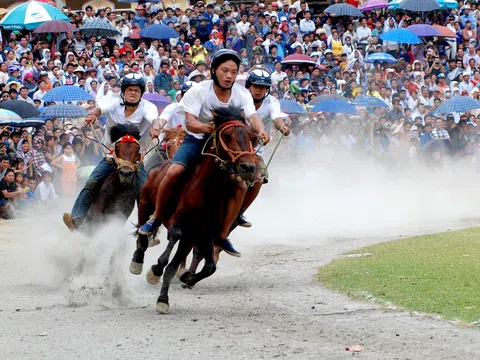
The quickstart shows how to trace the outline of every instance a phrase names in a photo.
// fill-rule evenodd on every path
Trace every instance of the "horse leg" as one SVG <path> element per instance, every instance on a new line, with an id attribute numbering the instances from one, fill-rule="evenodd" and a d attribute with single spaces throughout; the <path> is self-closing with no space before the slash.
<path id="1" fill-rule="evenodd" d="M 245 195 L 243 203 L 241 207 L 240 214 L 243 214 L 251 205 L 254 201 L 258 195 L 260 191 L 263 184 L 263 179 L 262 179 L 255 183 L 253 187 L 249 187 L 246 194 Z"/>
<path id="2" fill-rule="evenodd" d="M 166 249 L 163 253 L 158 259 L 157 264 L 152 266 L 148 271 L 146 275 L 146 279 L 149 284 L 154 285 L 158 284 L 163 273 L 165 266 L 167 266 L 171 253 L 177 240 L 169 236 L 169 242 Z"/>
<path id="3" fill-rule="evenodd" d="M 157 301 L 156 311 L 163 314 L 168 313 L 169 307 L 169 301 L 168 294 L 169 288 L 171 281 L 175 274 L 180 264 L 188 255 L 192 247 L 191 243 L 181 240 L 178 248 L 176 253 L 171 261 L 167 266 L 165 270 L 161 291 Z"/>
<path id="4" fill-rule="evenodd" d="M 147 235 L 137 234 L 137 248 L 134 253 L 130 266 L 130 271 L 132 274 L 139 275 L 141 274 L 143 269 L 144 255 L 149 245 L 149 240 Z M 139 224 L 142 224 L 148 220 L 151 209 L 151 206 L 148 200 L 149 198 L 147 187 L 142 191 L 141 198 L 138 208 L 138 216 Z"/>
<path id="5" fill-rule="evenodd" d="M 213 255 L 214 250 L 212 242 L 207 242 L 209 243 L 203 244 L 198 246 L 200 255 L 205 258 L 205 263 L 201 271 L 197 274 L 193 273 L 185 273 L 180 280 L 188 286 L 193 287 L 197 283 L 207 277 L 211 276 L 216 270 L 216 266 Z"/>
<path id="6" fill-rule="evenodd" d="M 197 247 L 193 247 L 193 255 L 191 264 L 189 269 L 187 271 L 186 267 L 186 263 L 187 259 L 184 259 L 180 265 L 180 266 L 176 274 L 177 278 L 180 279 L 183 274 L 187 272 L 191 272 L 195 273 L 199 263 L 200 263 L 203 258 L 200 254 Z"/>
<path id="7" fill-rule="evenodd" d="M 217 246 L 215 246 L 214 249 L 214 260 L 216 264 L 217 264 L 219 260 L 219 256 L 222 251 L 222 249 Z"/>

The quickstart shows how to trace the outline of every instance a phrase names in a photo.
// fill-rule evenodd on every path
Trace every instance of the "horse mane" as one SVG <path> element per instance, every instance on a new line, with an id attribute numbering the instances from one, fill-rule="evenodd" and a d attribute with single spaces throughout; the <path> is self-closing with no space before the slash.
<path id="1" fill-rule="evenodd" d="M 140 140 L 140 132 L 137 126 L 130 124 L 115 124 L 109 131 L 110 138 L 112 142 L 113 143 L 120 139 L 122 137 L 126 135 L 130 135 L 134 137 L 136 140 Z"/>
<path id="2" fill-rule="evenodd" d="M 244 122 L 245 122 L 245 119 L 242 108 L 233 106 L 229 106 L 227 107 L 221 107 L 212 109 L 212 113 L 214 116 L 214 121 L 217 128 L 222 124 L 228 121 L 238 120 Z"/>

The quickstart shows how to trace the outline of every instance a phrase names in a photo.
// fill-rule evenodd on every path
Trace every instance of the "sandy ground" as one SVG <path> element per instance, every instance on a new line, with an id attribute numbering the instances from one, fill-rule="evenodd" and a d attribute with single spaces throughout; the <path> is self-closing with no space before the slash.
<path id="1" fill-rule="evenodd" d="M 386 311 L 374 304 L 354 302 L 319 285 L 314 279 L 318 267 L 349 250 L 399 237 L 477 225 L 480 220 L 480 211 L 472 200 L 473 193 L 464 199 L 448 192 L 438 204 L 435 190 L 428 200 L 433 207 L 428 211 L 416 211 L 416 205 L 402 199 L 417 189 L 420 182 L 409 178 L 386 181 L 383 177 L 342 179 L 335 170 L 324 171 L 321 182 L 305 168 L 301 181 L 296 174 L 286 174 L 281 181 L 267 189 L 248 215 L 254 224 L 252 229 L 239 229 L 232 238 L 243 256 L 240 260 L 223 254 L 216 274 L 190 290 L 182 289 L 177 282 L 170 290 L 170 315 L 157 315 L 154 309 L 160 286 L 148 286 L 143 275 L 135 276 L 128 273 L 129 260 L 134 248 L 129 225 L 109 224 L 93 238 L 70 234 L 62 225 L 59 216 L 42 216 L 33 221 L 24 219 L 0 225 L 0 359 L 125 359 L 141 358 L 188 359 L 268 359 L 275 358 L 318 359 L 350 359 L 353 355 L 344 349 L 360 343 L 363 349 L 355 358 L 376 359 L 480 359 L 480 334 L 478 330 L 461 328 L 452 323 L 402 312 Z M 421 180 L 440 192 L 451 186 L 450 179 L 441 184 L 433 177 Z M 146 265 L 151 264 L 165 246 L 165 242 L 147 253 Z M 76 268 L 80 257 L 86 260 L 81 273 Z M 375 206 L 364 199 L 380 194 Z M 292 176 L 297 180 L 297 186 L 292 186 Z M 449 203 L 449 195 L 457 200 Z"/>

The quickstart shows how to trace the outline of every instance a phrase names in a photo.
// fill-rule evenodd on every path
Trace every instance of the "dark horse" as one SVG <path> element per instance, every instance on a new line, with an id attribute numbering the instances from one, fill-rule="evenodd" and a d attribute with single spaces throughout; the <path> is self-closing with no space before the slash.
<path id="1" fill-rule="evenodd" d="M 137 198 L 136 185 L 136 178 L 135 174 L 138 170 L 140 166 L 142 158 L 140 151 L 140 134 L 139 130 L 136 126 L 129 124 L 117 124 L 112 127 L 109 132 L 111 141 L 114 145 L 114 149 L 110 152 L 112 156 L 109 160 L 115 169 L 103 182 L 91 206 L 83 224 L 87 226 L 90 232 L 96 226 L 106 223 L 107 217 L 114 215 L 121 218 L 126 221 L 133 210 Z"/>
<path id="2" fill-rule="evenodd" d="M 252 181 L 255 172 L 254 151 L 252 144 L 253 135 L 245 123 L 240 108 L 227 108 L 214 110 L 215 132 L 205 145 L 205 153 L 196 166 L 173 191 L 168 201 L 162 224 L 168 229 L 168 245 L 156 264 L 151 267 L 147 273 L 147 281 L 151 284 L 158 283 L 166 266 L 162 287 L 156 309 L 160 313 L 167 313 L 169 308 L 168 297 L 169 286 L 180 264 L 195 246 L 205 261 L 203 269 L 197 274 L 186 272 L 181 276 L 181 281 L 190 286 L 215 273 L 216 265 L 213 257 L 214 239 L 219 233 L 226 211 L 227 201 L 234 197 L 235 191 L 240 181 Z M 141 194 L 139 217 L 139 224 L 145 223 L 153 212 L 159 184 L 165 175 L 170 162 L 166 162 L 162 167 L 151 172 Z M 149 245 L 147 236 L 139 235 L 137 239 L 137 249 L 134 253 L 130 269 L 135 274 L 141 273 L 145 251 Z M 181 241 L 173 258 L 169 264 L 170 255 L 176 241 Z"/>

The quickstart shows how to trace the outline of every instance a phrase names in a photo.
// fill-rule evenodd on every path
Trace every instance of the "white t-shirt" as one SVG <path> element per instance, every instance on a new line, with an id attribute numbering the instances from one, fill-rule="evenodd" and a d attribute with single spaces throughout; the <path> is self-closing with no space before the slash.
<path id="1" fill-rule="evenodd" d="M 266 133 L 270 133 L 274 119 L 286 117 L 287 115 L 281 112 L 280 104 L 278 100 L 274 97 L 269 94 L 263 101 L 262 105 L 258 108 L 257 113 L 264 125 Z M 264 150 L 264 146 L 257 145 L 256 150 L 259 157 L 263 156 Z"/>
<path id="2" fill-rule="evenodd" d="M 200 83 L 186 92 L 179 104 L 178 111 L 182 114 L 189 113 L 197 117 L 199 121 L 207 125 L 213 118 L 212 110 L 216 108 L 236 107 L 241 108 L 244 112 L 247 120 L 256 113 L 255 107 L 251 95 L 245 88 L 240 85 L 235 83 L 231 90 L 231 96 L 227 103 L 224 103 L 219 100 L 215 94 L 213 87 L 213 80 L 208 80 Z M 187 130 L 186 124 L 183 125 L 189 135 L 191 135 L 199 139 L 203 138 L 204 134 L 195 134 Z"/>
<path id="3" fill-rule="evenodd" d="M 117 124 L 131 124 L 135 125 L 139 128 L 142 139 L 141 144 L 146 146 L 146 143 L 143 138 L 144 134 L 147 133 L 150 128 L 153 121 L 158 118 L 158 111 L 156 106 L 152 103 L 142 98 L 138 107 L 134 113 L 128 117 L 125 116 L 125 106 L 121 105 L 122 99 L 108 96 L 101 99 L 98 105 L 101 110 L 102 115 L 108 116 L 107 117 L 105 139 L 106 146 L 111 145 L 109 133 L 111 127 Z"/>
<path id="4" fill-rule="evenodd" d="M 160 120 L 165 120 L 166 122 L 164 129 L 176 128 L 179 126 L 185 127 L 185 117 L 184 113 L 180 113 L 178 110 L 179 103 L 171 103 L 165 108 L 160 116 Z M 159 137 L 160 142 L 162 142 L 166 134 L 161 133 Z"/>

